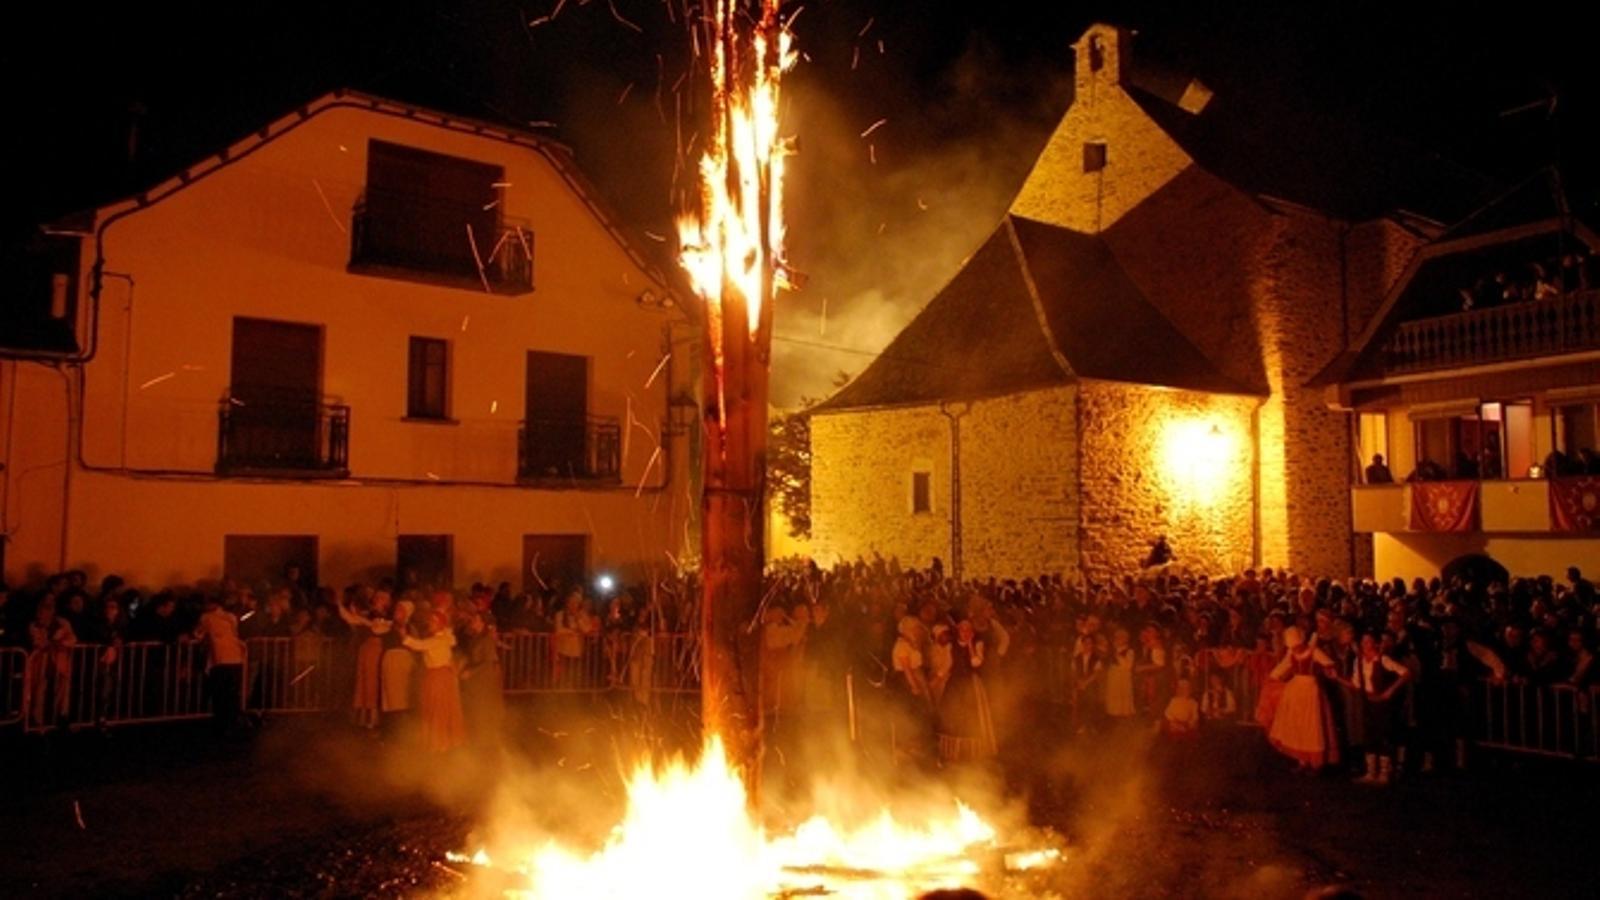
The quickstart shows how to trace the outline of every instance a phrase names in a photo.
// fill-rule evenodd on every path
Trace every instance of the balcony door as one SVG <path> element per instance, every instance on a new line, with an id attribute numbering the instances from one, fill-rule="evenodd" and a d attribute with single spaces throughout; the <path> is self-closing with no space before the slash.
<path id="1" fill-rule="evenodd" d="M 499 231 L 498 185 L 504 181 L 502 167 L 373 139 L 369 144 L 363 235 L 368 262 L 477 279 L 478 261 L 490 259 Z"/>
<path id="2" fill-rule="evenodd" d="M 232 464 L 251 467 L 303 469 L 315 468 L 321 463 L 320 414 L 323 331 L 320 326 L 249 318 L 234 318 L 233 327 L 227 445 Z"/>
<path id="3" fill-rule="evenodd" d="M 523 475 L 536 477 L 582 477 L 589 473 L 586 448 L 589 361 L 587 357 L 530 350 L 527 356 L 526 389 L 526 431 L 524 443 Z"/>

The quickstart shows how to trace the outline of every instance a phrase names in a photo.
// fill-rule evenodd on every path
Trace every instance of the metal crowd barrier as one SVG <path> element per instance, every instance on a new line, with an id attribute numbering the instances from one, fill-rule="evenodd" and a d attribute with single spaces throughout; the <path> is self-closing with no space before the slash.
<path id="1" fill-rule="evenodd" d="M 299 713 L 328 711 L 337 708 L 341 699 L 348 703 L 349 697 L 337 697 L 336 663 L 333 639 L 314 635 L 303 635 L 296 637 L 254 638 L 247 641 L 247 662 L 244 687 L 245 710 L 263 713 Z"/>
<path id="2" fill-rule="evenodd" d="M 692 635 L 617 632 L 595 636 L 571 636 L 564 634 L 515 632 L 501 635 L 501 662 L 504 690 L 509 695 L 544 693 L 576 693 L 623 689 L 642 695 L 661 693 L 684 693 L 698 690 L 698 660 Z"/>
<path id="3" fill-rule="evenodd" d="M 60 726 L 92 726 L 203 718 L 211 714 L 206 688 L 205 655 L 200 645 L 185 640 L 174 644 L 143 642 L 115 645 L 81 644 L 27 654 L 23 709 L 25 729 L 35 731 Z"/>
<path id="4" fill-rule="evenodd" d="M 0 648 L 0 726 L 10 725 L 21 721 L 24 713 L 24 699 L 26 695 L 26 675 L 27 653 L 19 648 Z"/>
<path id="5" fill-rule="evenodd" d="M 1213 648 L 1196 652 L 1193 688 L 1195 697 L 1200 700 L 1208 688 L 1212 674 L 1221 674 L 1225 688 L 1233 693 L 1237 710 L 1231 721 L 1240 725 L 1260 726 L 1256 713 L 1263 687 L 1278 660 L 1277 656 L 1268 651 L 1227 648 Z"/>
<path id="6" fill-rule="evenodd" d="M 1517 680 L 1500 681 L 1482 680 L 1474 686 L 1475 715 L 1471 737 L 1479 746 L 1563 758 L 1596 760 L 1600 753 L 1600 711 L 1596 708 L 1600 697 L 1600 688 L 1583 689 L 1563 684 L 1540 685 Z"/>

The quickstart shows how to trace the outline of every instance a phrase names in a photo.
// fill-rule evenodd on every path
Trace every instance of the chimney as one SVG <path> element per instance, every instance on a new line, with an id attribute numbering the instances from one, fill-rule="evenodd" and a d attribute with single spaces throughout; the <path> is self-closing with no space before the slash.
<path id="1" fill-rule="evenodd" d="M 1091 99 L 1101 87 L 1120 85 L 1131 62 L 1131 49 L 1132 31 L 1103 23 L 1097 23 L 1090 26 L 1073 46 L 1076 54 L 1075 77 L 1075 98 Z"/>

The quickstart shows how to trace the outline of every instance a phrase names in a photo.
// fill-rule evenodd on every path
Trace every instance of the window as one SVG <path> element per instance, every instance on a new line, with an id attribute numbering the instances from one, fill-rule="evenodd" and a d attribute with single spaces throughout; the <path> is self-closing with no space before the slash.
<path id="1" fill-rule="evenodd" d="M 1592 403 L 1583 403 L 1554 407 L 1552 411 L 1553 426 L 1556 430 L 1554 447 L 1570 459 L 1577 457 L 1582 449 L 1595 449 L 1600 442 L 1600 432 L 1596 429 L 1600 421 L 1600 407 Z"/>
<path id="2" fill-rule="evenodd" d="M 448 418 L 448 341 L 416 336 L 410 338 L 408 386 L 407 417 L 413 419 L 444 420 Z"/>
<path id="3" fill-rule="evenodd" d="M 449 590 L 453 585 L 453 540 L 451 535 L 400 535 L 397 539 L 397 582 L 403 591 L 411 588 Z"/>
<path id="4" fill-rule="evenodd" d="M 931 478 L 931 472 L 923 471 L 917 471 L 912 474 L 912 513 L 917 514 L 932 513 Z"/>
<path id="5" fill-rule="evenodd" d="M 369 271 L 402 271 L 458 278 L 469 283 L 479 281 L 480 263 L 491 256 L 500 232 L 500 187 L 504 180 L 502 167 L 375 140 L 368 145 L 366 184 L 352 229 L 352 266 Z"/>
<path id="6" fill-rule="evenodd" d="M 1101 142 L 1086 142 L 1083 146 L 1083 172 L 1090 173 L 1101 171 L 1107 166 L 1107 145 Z"/>
<path id="7" fill-rule="evenodd" d="M 223 577 L 237 585 L 255 590 L 279 586 L 291 567 L 300 569 L 301 581 L 310 584 L 317 584 L 318 538 L 313 535 L 224 535 Z"/>
<path id="8" fill-rule="evenodd" d="M 1097 34 L 1090 37 L 1089 48 L 1089 67 L 1092 72 L 1098 72 L 1104 67 L 1104 49 L 1100 38 Z"/>

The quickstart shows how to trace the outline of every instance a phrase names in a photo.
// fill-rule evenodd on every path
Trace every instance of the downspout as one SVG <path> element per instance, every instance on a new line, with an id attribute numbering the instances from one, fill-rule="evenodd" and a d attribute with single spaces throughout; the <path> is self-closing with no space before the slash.
<path id="1" fill-rule="evenodd" d="M 940 401 L 939 411 L 950 421 L 950 550 L 951 564 L 950 577 L 958 581 L 962 580 L 963 568 L 962 557 L 963 553 L 962 542 L 960 426 L 959 419 L 970 411 L 970 403 L 962 403 L 959 410 L 955 410 L 947 401 Z"/>
<path id="2" fill-rule="evenodd" d="M 1341 334 L 1340 353 L 1346 352 L 1349 348 L 1351 341 L 1348 241 L 1351 225 L 1347 223 L 1341 223 L 1338 231 L 1339 281 L 1342 329 Z M 1347 425 L 1346 438 L 1348 443 L 1346 458 L 1353 458 L 1359 449 L 1354 435 L 1356 426 L 1353 413 L 1346 412 Z M 1349 538 L 1346 542 L 1347 554 L 1347 572 L 1354 574 L 1356 570 L 1356 537 L 1352 526 Z M 1353 523 L 1353 510 L 1349 510 L 1350 492 L 1346 487 L 1345 498 L 1349 520 Z M 1357 470 L 1361 467 L 1358 461 Z"/>
<path id="3" fill-rule="evenodd" d="M 1261 482 L 1262 476 L 1261 425 L 1260 419 L 1261 413 L 1267 401 L 1267 397 L 1258 397 L 1251 416 L 1251 437 L 1254 458 L 1252 468 L 1252 550 L 1251 555 L 1253 567 L 1259 569 L 1263 566 L 1262 548 Z"/>

